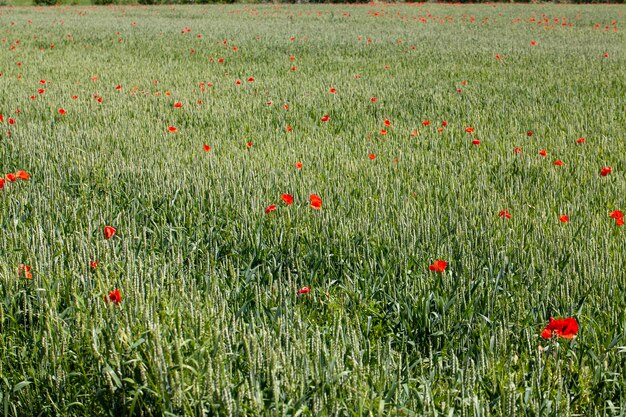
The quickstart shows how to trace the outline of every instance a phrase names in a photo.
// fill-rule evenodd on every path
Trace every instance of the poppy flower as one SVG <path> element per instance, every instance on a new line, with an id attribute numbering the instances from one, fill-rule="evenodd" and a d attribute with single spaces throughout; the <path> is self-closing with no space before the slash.
<path id="1" fill-rule="evenodd" d="M 612 168 L 607 166 L 603 166 L 600 173 L 601 176 L 605 177 L 610 173 L 612 172 Z"/>
<path id="2" fill-rule="evenodd" d="M 292 71 L 296 71 L 297 69 L 294 65 L 291 69 Z"/>
<path id="3" fill-rule="evenodd" d="M 535 41 L 531 41 L 530 43 L 532 46 L 536 46 L 536 42 Z"/>
<path id="4" fill-rule="evenodd" d="M 533 132 L 532 131 L 528 131 L 527 134 L 528 138 L 529 137 L 533 136 Z"/>
<path id="5" fill-rule="evenodd" d="M 569 217 L 566 215 L 562 215 L 559 217 L 559 221 L 563 223 L 565 223 L 569 222 Z"/>
<path id="6" fill-rule="evenodd" d="M 310 206 L 315 209 L 318 210 L 320 210 L 322 206 L 322 200 L 320 196 L 316 194 L 310 194 Z"/>
<path id="7" fill-rule="evenodd" d="M 579 327 L 578 323 L 575 318 L 555 319 L 551 317 L 548 325 L 544 329 L 541 334 L 541 337 L 545 339 L 549 339 L 553 337 L 561 337 L 569 339 L 573 339 L 576 335 L 578 333 Z"/>
<path id="8" fill-rule="evenodd" d="M 449 124 L 448 123 L 447 121 L 442 121 L 441 126 L 445 127 Z"/>
<path id="9" fill-rule="evenodd" d="M 472 127 L 466 127 L 465 131 L 467 132 L 465 133 L 474 133 L 474 128 Z"/>
<path id="10" fill-rule="evenodd" d="M 377 100 L 377 98 L 375 97 L 371 97 L 371 99 L 369 99 L 373 102 L 376 102 Z"/>
<path id="11" fill-rule="evenodd" d="M 17 179 L 26 180 L 30 179 L 30 174 L 29 174 L 25 171 L 19 171 L 15 174 Z"/>
<path id="12" fill-rule="evenodd" d="M 547 155 L 547 151 L 545 149 L 541 149 L 543 150 L 540 150 L 538 154 L 544 157 L 548 156 Z"/>
<path id="13" fill-rule="evenodd" d="M 178 129 L 174 126 L 168 126 L 168 131 L 172 133 L 174 133 L 178 131 Z"/>
<path id="14" fill-rule="evenodd" d="M 389 127 L 391 126 L 391 122 L 387 119 L 385 119 L 384 122 L 385 126 Z"/>
<path id="15" fill-rule="evenodd" d="M 578 138 L 576 142 L 579 144 L 584 144 L 586 140 L 584 137 L 580 137 L 582 138 Z"/>
<path id="16" fill-rule="evenodd" d="M 321 119 L 322 122 L 327 122 L 330 118 L 330 116 L 328 115 L 324 115 Z"/>
<path id="17" fill-rule="evenodd" d="M 302 169 L 303 164 L 300 162 L 296 162 L 295 166 L 298 170 Z"/>
<path id="18" fill-rule="evenodd" d="M 424 120 L 423 122 L 422 120 L 422 125 L 426 126 L 430 125 L 430 121 L 428 120 Z"/>
<path id="19" fill-rule="evenodd" d="M 31 267 L 28 265 L 20 264 L 18 267 L 18 277 L 21 277 L 22 275 L 27 279 L 32 279 Z"/>
<path id="20" fill-rule="evenodd" d="M 121 91 L 122 89 L 121 84 L 120 86 L 119 84 L 115 87 L 117 91 Z"/>
<path id="21" fill-rule="evenodd" d="M 9 125 L 13 125 L 17 122 L 12 118 L 8 118 L 8 121 Z"/>
<path id="22" fill-rule="evenodd" d="M 371 152 L 368 156 L 370 160 L 374 160 L 376 157 L 376 155 L 372 153 Z"/>
<path id="23" fill-rule="evenodd" d="M 310 291 L 311 291 L 309 287 L 302 287 L 302 288 L 298 290 L 297 295 L 299 296 L 310 293 Z"/>
<path id="24" fill-rule="evenodd" d="M 276 205 L 272 204 L 267 207 L 266 206 L 265 213 L 268 214 L 272 212 L 276 211 Z"/>
<path id="25" fill-rule="evenodd" d="M 249 82 L 253 82 L 256 80 L 252 77 L 250 77 L 246 80 Z"/>
<path id="26" fill-rule="evenodd" d="M 330 88 L 329 91 L 331 93 L 336 94 L 337 90 L 334 88 Z"/>
<path id="27" fill-rule="evenodd" d="M 554 163 L 555 166 L 563 166 L 563 161 L 561 160 L 555 160 Z"/>
<path id="28" fill-rule="evenodd" d="M 383 129 L 381 129 L 379 133 L 382 135 L 386 135 L 388 133 L 387 130 Z"/>
<path id="29" fill-rule="evenodd" d="M 100 262 L 101 261 L 89 261 L 91 271 L 92 270 L 96 270 Z"/>
<path id="30" fill-rule="evenodd" d="M 177 101 L 176 101 L 173 106 L 175 108 L 182 108 L 182 103 Z"/>
<path id="31" fill-rule="evenodd" d="M 5 177 L 6 181 L 11 182 L 15 182 L 17 177 L 16 175 L 12 173 L 7 173 L 9 174 L 5 174 Z"/>
<path id="32" fill-rule="evenodd" d="M 481 142 L 479 141 L 481 140 L 475 139 L 473 141 L 472 139 L 472 144 L 475 145 L 480 145 Z"/>
<path id="33" fill-rule="evenodd" d="M 60 108 L 59 107 L 58 112 L 60 115 L 64 115 L 66 114 L 66 110 L 62 108 Z"/>
<path id="34" fill-rule="evenodd" d="M 433 264 L 429 265 L 429 270 L 435 272 L 439 273 L 443 273 L 448 265 L 447 261 L 441 260 L 436 260 Z"/>
<path id="35" fill-rule="evenodd" d="M 517 147 L 515 148 L 514 148 L 513 152 L 517 154 L 521 154 L 522 152 L 522 148 Z"/>
<path id="36" fill-rule="evenodd" d="M 280 197 L 285 204 L 289 206 L 290 205 L 293 203 L 294 199 L 290 194 L 282 194 Z"/>
<path id="37" fill-rule="evenodd" d="M 603 56 L 604 58 L 608 58 L 609 57 L 609 53 L 607 52 L 608 53 L 604 53 Z"/>
<path id="38" fill-rule="evenodd" d="M 116 234 L 117 230 L 114 228 L 110 226 L 105 226 L 103 231 L 105 239 L 110 239 Z"/>
<path id="39" fill-rule="evenodd" d="M 501 60 L 502 59 L 500 55 L 495 55 L 495 58 L 499 60 Z"/>
<path id="40" fill-rule="evenodd" d="M 211 151 L 211 147 L 208 145 L 206 144 L 205 143 L 203 147 L 205 152 L 209 152 Z"/>
<path id="41" fill-rule="evenodd" d="M 291 125 L 287 125 L 285 129 L 287 129 L 285 130 L 289 132 L 293 131 L 293 127 Z"/>
<path id="42" fill-rule="evenodd" d="M 71 98 L 74 100 L 78 99 L 78 96 L 77 95 L 73 95 Z"/>
<path id="43" fill-rule="evenodd" d="M 247 142 L 246 145 L 249 150 L 252 146 L 254 144 L 252 143 L 254 142 Z"/>
<path id="44" fill-rule="evenodd" d="M 109 292 L 107 300 L 112 303 L 116 305 L 120 304 L 122 299 L 119 289 L 116 288 L 114 291 Z"/>
<path id="45" fill-rule="evenodd" d="M 5 180 L 2 178 L 0 178 L 0 190 L 4 187 L 5 183 Z"/>
<path id="46" fill-rule="evenodd" d="M 290 56 L 289 59 L 290 60 L 294 61 L 296 58 L 295 56 Z"/>
<path id="47" fill-rule="evenodd" d="M 43 94 L 45 93 L 45 89 L 41 88 L 39 89 L 38 90 L 38 94 L 42 95 Z"/>
<path id="48" fill-rule="evenodd" d="M 499 217 L 502 218 L 510 219 L 512 217 L 507 209 L 504 210 L 499 212 Z"/>

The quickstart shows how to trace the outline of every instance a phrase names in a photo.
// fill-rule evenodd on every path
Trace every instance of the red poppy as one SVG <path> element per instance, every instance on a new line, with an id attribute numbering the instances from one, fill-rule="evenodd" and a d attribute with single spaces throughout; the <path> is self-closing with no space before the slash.
<path id="1" fill-rule="evenodd" d="M 559 166 L 563 166 L 563 161 L 561 160 L 555 160 L 554 163 L 554 165 Z"/>
<path id="2" fill-rule="evenodd" d="M 293 203 L 294 199 L 290 194 L 283 194 L 280 196 L 282 200 L 286 205 L 290 205 Z"/>
<path id="3" fill-rule="evenodd" d="M 584 137 L 580 137 L 582 138 L 578 138 L 576 142 L 579 144 L 584 144 L 586 140 Z"/>
<path id="4" fill-rule="evenodd" d="M 46 81 L 42 79 L 42 80 L 39 81 L 39 83 L 43 85 L 44 84 L 46 84 Z"/>
<path id="5" fill-rule="evenodd" d="M 540 150 L 538 154 L 544 157 L 548 156 L 547 155 L 547 151 L 545 149 L 541 149 L 543 150 Z"/>
<path id="6" fill-rule="evenodd" d="M 174 126 L 168 126 L 168 131 L 172 133 L 174 133 L 178 131 L 178 129 Z"/>
<path id="7" fill-rule="evenodd" d="M 528 138 L 529 137 L 533 136 L 533 132 L 532 131 L 528 131 L 527 134 Z"/>
<path id="8" fill-rule="evenodd" d="M 535 41 L 531 41 L 530 43 L 533 47 L 534 45 L 535 47 L 536 43 Z"/>
<path id="9" fill-rule="evenodd" d="M 370 100 L 373 102 L 376 102 L 377 100 L 377 98 L 376 97 L 372 97 Z"/>
<path id="10" fill-rule="evenodd" d="M 297 295 L 299 296 L 310 293 L 310 291 L 311 291 L 309 287 L 302 287 L 302 288 L 298 290 Z"/>
<path id="11" fill-rule="evenodd" d="M 22 276 L 22 275 L 27 279 L 32 279 L 31 267 L 28 265 L 20 264 L 18 267 L 18 277 Z"/>
<path id="12" fill-rule="evenodd" d="M 449 124 L 448 123 L 447 121 L 442 121 L 441 126 L 445 127 Z"/>
<path id="13" fill-rule="evenodd" d="M 5 180 L 2 178 L 0 178 L 0 190 L 4 187 L 5 183 Z"/>
<path id="14" fill-rule="evenodd" d="M 254 142 L 247 142 L 246 144 L 247 148 L 251 149 L 250 148 L 252 147 L 253 143 Z"/>
<path id="15" fill-rule="evenodd" d="M 78 99 L 78 96 L 77 95 L 73 95 L 71 98 L 74 100 Z"/>
<path id="16" fill-rule="evenodd" d="M 376 155 L 372 153 L 371 152 L 368 156 L 370 160 L 374 160 L 376 157 Z"/>
<path id="17" fill-rule="evenodd" d="M 287 129 L 285 130 L 289 132 L 293 131 L 293 127 L 291 125 L 287 125 L 285 129 Z"/>
<path id="18" fill-rule="evenodd" d="M 336 94 L 337 90 L 334 88 L 330 88 L 329 91 L 331 93 Z"/>
<path id="19" fill-rule="evenodd" d="M 446 261 L 442 260 L 436 260 L 433 264 L 429 265 L 429 270 L 435 272 L 440 273 L 444 272 L 448 264 Z"/>
<path id="20" fill-rule="evenodd" d="M 182 107 L 182 103 L 177 101 L 175 101 L 174 106 L 174 108 L 180 108 Z"/>
<path id="21" fill-rule="evenodd" d="M 385 126 L 389 127 L 391 126 L 391 122 L 387 119 L 385 119 L 384 122 Z"/>
<path id="22" fill-rule="evenodd" d="M 60 108 L 59 107 L 58 112 L 60 115 L 64 115 L 66 114 L 66 110 L 62 108 Z"/>
<path id="23" fill-rule="evenodd" d="M 204 150 L 205 152 L 209 152 L 211 151 L 211 147 L 209 145 L 205 144 L 204 145 Z"/>
<path id="24" fill-rule="evenodd" d="M 8 120 L 9 125 L 14 125 L 16 121 L 12 118 L 9 117 Z"/>
<path id="25" fill-rule="evenodd" d="M 236 85 L 240 85 L 241 84 L 241 80 L 237 79 L 235 83 Z"/>
<path id="26" fill-rule="evenodd" d="M 117 91 L 121 91 L 122 89 L 121 85 L 118 85 L 115 87 Z"/>
<path id="27" fill-rule="evenodd" d="M 566 215 L 562 215 L 559 217 L 559 221 L 563 223 L 567 223 L 569 221 L 569 217 Z"/>
<path id="28" fill-rule="evenodd" d="M 424 120 L 422 123 L 422 125 L 426 126 L 429 125 L 430 125 L 430 121 L 428 120 Z"/>
<path id="29" fill-rule="evenodd" d="M 310 206 L 315 209 L 318 210 L 320 210 L 322 206 L 322 200 L 320 196 L 316 194 L 310 194 Z"/>
<path id="30" fill-rule="evenodd" d="M 289 60 L 293 60 L 292 61 L 296 59 L 295 56 L 291 56 L 290 55 Z"/>
<path id="31" fill-rule="evenodd" d="M 605 177 L 610 173 L 612 172 L 612 168 L 607 166 L 603 166 L 601 170 L 600 175 Z"/>
<path id="32" fill-rule="evenodd" d="M 38 90 L 38 94 L 42 95 L 43 94 L 45 93 L 45 89 L 41 88 L 39 89 Z"/>
<path id="33" fill-rule="evenodd" d="M 522 148 L 517 147 L 513 149 L 514 153 L 521 154 L 522 152 Z"/>
<path id="34" fill-rule="evenodd" d="M 300 162 L 296 162 L 295 166 L 298 170 L 302 169 L 303 164 Z"/>
<path id="35" fill-rule="evenodd" d="M 30 178 L 30 174 L 29 174 L 25 171 L 19 171 L 15 174 L 16 176 L 16 178 L 23 180 L 29 180 Z"/>
<path id="36" fill-rule="evenodd" d="M 619 219 L 623 219 L 624 217 L 624 216 L 623 212 L 619 210 L 615 210 L 609 214 L 609 217 L 617 220 Z"/>
<path id="37" fill-rule="evenodd" d="M 479 141 L 481 140 L 475 139 L 473 141 L 472 139 L 472 144 L 475 145 L 480 145 L 481 142 Z"/>
<path id="38" fill-rule="evenodd" d="M 474 133 L 474 128 L 472 127 L 466 127 L 465 131 L 468 133 Z"/>
<path id="39" fill-rule="evenodd" d="M 114 291 L 110 292 L 109 292 L 107 300 L 112 303 L 116 305 L 120 304 L 122 299 L 119 289 L 116 288 Z"/>
<path id="40" fill-rule="evenodd" d="M 500 55 L 496 55 L 495 58 L 499 60 L 502 59 Z"/>
<path id="41" fill-rule="evenodd" d="M 623 226 L 625 223 L 624 218 L 618 218 L 620 219 L 616 219 L 616 225 L 619 226 Z"/>
<path id="42" fill-rule="evenodd" d="M 272 204 L 265 208 L 265 213 L 268 214 L 275 211 L 276 209 L 276 205 Z"/>
<path id="43" fill-rule="evenodd" d="M 327 122 L 330 118 L 330 116 L 328 115 L 324 115 L 321 119 L 322 122 Z"/>
<path id="44" fill-rule="evenodd" d="M 512 217 L 507 209 L 504 210 L 499 212 L 499 217 L 502 218 L 510 219 Z"/>
<path id="45" fill-rule="evenodd" d="M 609 53 L 608 52 L 603 54 L 604 58 L 608 58 L 609 57 Z"/>
<path id="46" fill-rule="evenodd" d="M 380 132 L 381 135 L 386 135 L 388 133 L 387 130 L 383 129 L 381 129 Z"/>
<path id="47" fill-rule="evenodd" d="M 97 269 L 98 265 L 99 265 L 100 261 L 89 261 L 91 271 L 92 270 L 93 270 Z"/>
<path id="48" fill-rule="evenodd" d="M 114 228 L 110 226 L 105 226 L 103 231 L 105 239 L 110 239 L 116 234 L 117 230 Z"/>
<path id="49" fill-rule="evenodd" d="M 256 80 L 252 77 L 250 77 L 246 80 L 249 82 L 253 82 Z"/>
<path id="50" fill-rule="evenodd" d="M 11 173 L 6 173 L 5 176 L 6 181 L 11 182 L 15 182 L 17 177 L 15 174 Z"/>
<path id="51" fill-rule="evenodd" d="M 548 325 L 544 329 L 541 334 L 541 337 L 545 339 L 549 339 L 553 337 L 561 337 L 569 339 L 573 339 L 578 332 L 579 326 L 575 318 L 555 319 L 551 317 Z"/>

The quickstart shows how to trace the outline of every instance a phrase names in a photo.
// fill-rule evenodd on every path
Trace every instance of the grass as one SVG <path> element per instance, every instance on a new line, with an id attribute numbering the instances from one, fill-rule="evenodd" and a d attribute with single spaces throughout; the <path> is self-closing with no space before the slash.
<path id="1" fill-rule="evenodd" d="M 0 192 L 0 411 L 5 415 L 311 415 L 609 416 L 626 414 L 626 366 L 625 231 L 608 213 L 625 208 L 626 48 L 624 6 L 375 4 L 362 6 L 254 5 L 217 6 L 1 8 L 0 13 L 0 115 L 0 173 L 28 171 L 30 180 L 7 183 Z M 581 329 L 574 340 L 539 337 L 551 317 L 576 317 Z M 437 258 L 449 262 L 444 273 L 428 271 Z M 122 292 L 119 306 L 104 300 L 116 287 Z M 322 210 L 309 207 L 309 194 L 322 196 Z M 113 239 L 103 239 L 104 226 L 118 229 Z M 31 280 L 18 271 L 20 265 L 30 265 Z M 285 192 L 295 197 L 288 207 L 279 198 Z M 604 165 L 614 170 L 604 178 L 598 174 Z M 498 217 L 507 208 L 511 219 Z"/>

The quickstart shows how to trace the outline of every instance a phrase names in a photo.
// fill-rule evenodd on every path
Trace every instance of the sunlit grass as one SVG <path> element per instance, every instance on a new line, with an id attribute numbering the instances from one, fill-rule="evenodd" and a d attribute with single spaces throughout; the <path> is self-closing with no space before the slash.
<path id="1" fill-rule="evenodd" d="M 7 183 L 0 192 L 0 401 L 5 415 L 572 415 L 618 415 L 626 413 L 625 361 L 625 232 L 608 213 L 625 209 L 626 41 L 623 32 L 625 6 L 471 5 L 304 6 L 247 5 L 223 6 L 0 8 L 0 134 L 0 173 L 29 172 L 30 180 Z M 581 329 L 575 340 L 544 340 L 539 336 L 550 317 L 576 317 Z M 449 262 L 443 274 L 428 270 L 437 259 Z M 118 306 L 104 300 L 118 287 L 123 299 Z M 310 193 L 322 197 L 322 210 L 310 208 Z M 18 275 L 20 264 L 31 266 L 32 280 Z M 107 241 L 103 227 L 112 225 L 118 232 Z M 287 207 L 279 197 L 286 192 L 295 198 Z M 614 170 L 605 177 L 599 176 L 603 165 Z M 297 296 L 303 286 L 312 292 Z M 510 220 L 498 215 L 508 209 Z"/>

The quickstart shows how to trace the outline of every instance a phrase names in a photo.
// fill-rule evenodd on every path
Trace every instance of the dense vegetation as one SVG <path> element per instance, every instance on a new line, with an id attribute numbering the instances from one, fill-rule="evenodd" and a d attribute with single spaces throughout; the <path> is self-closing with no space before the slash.
<path id="1" fill-rule="evenodd" d="M 379 5 L 6 8 L 0 11 L 0 170 L 5 180 L 0 193 L 0 407 L 2 415 L 447 415 L 611 416 L 626 414 L 626 260 L 626 228 L 619 213 L 626 209 L 626 44 L 623 6 Z M 555 331 L 556 323 L 575 323 L 580 329 Z"/>

